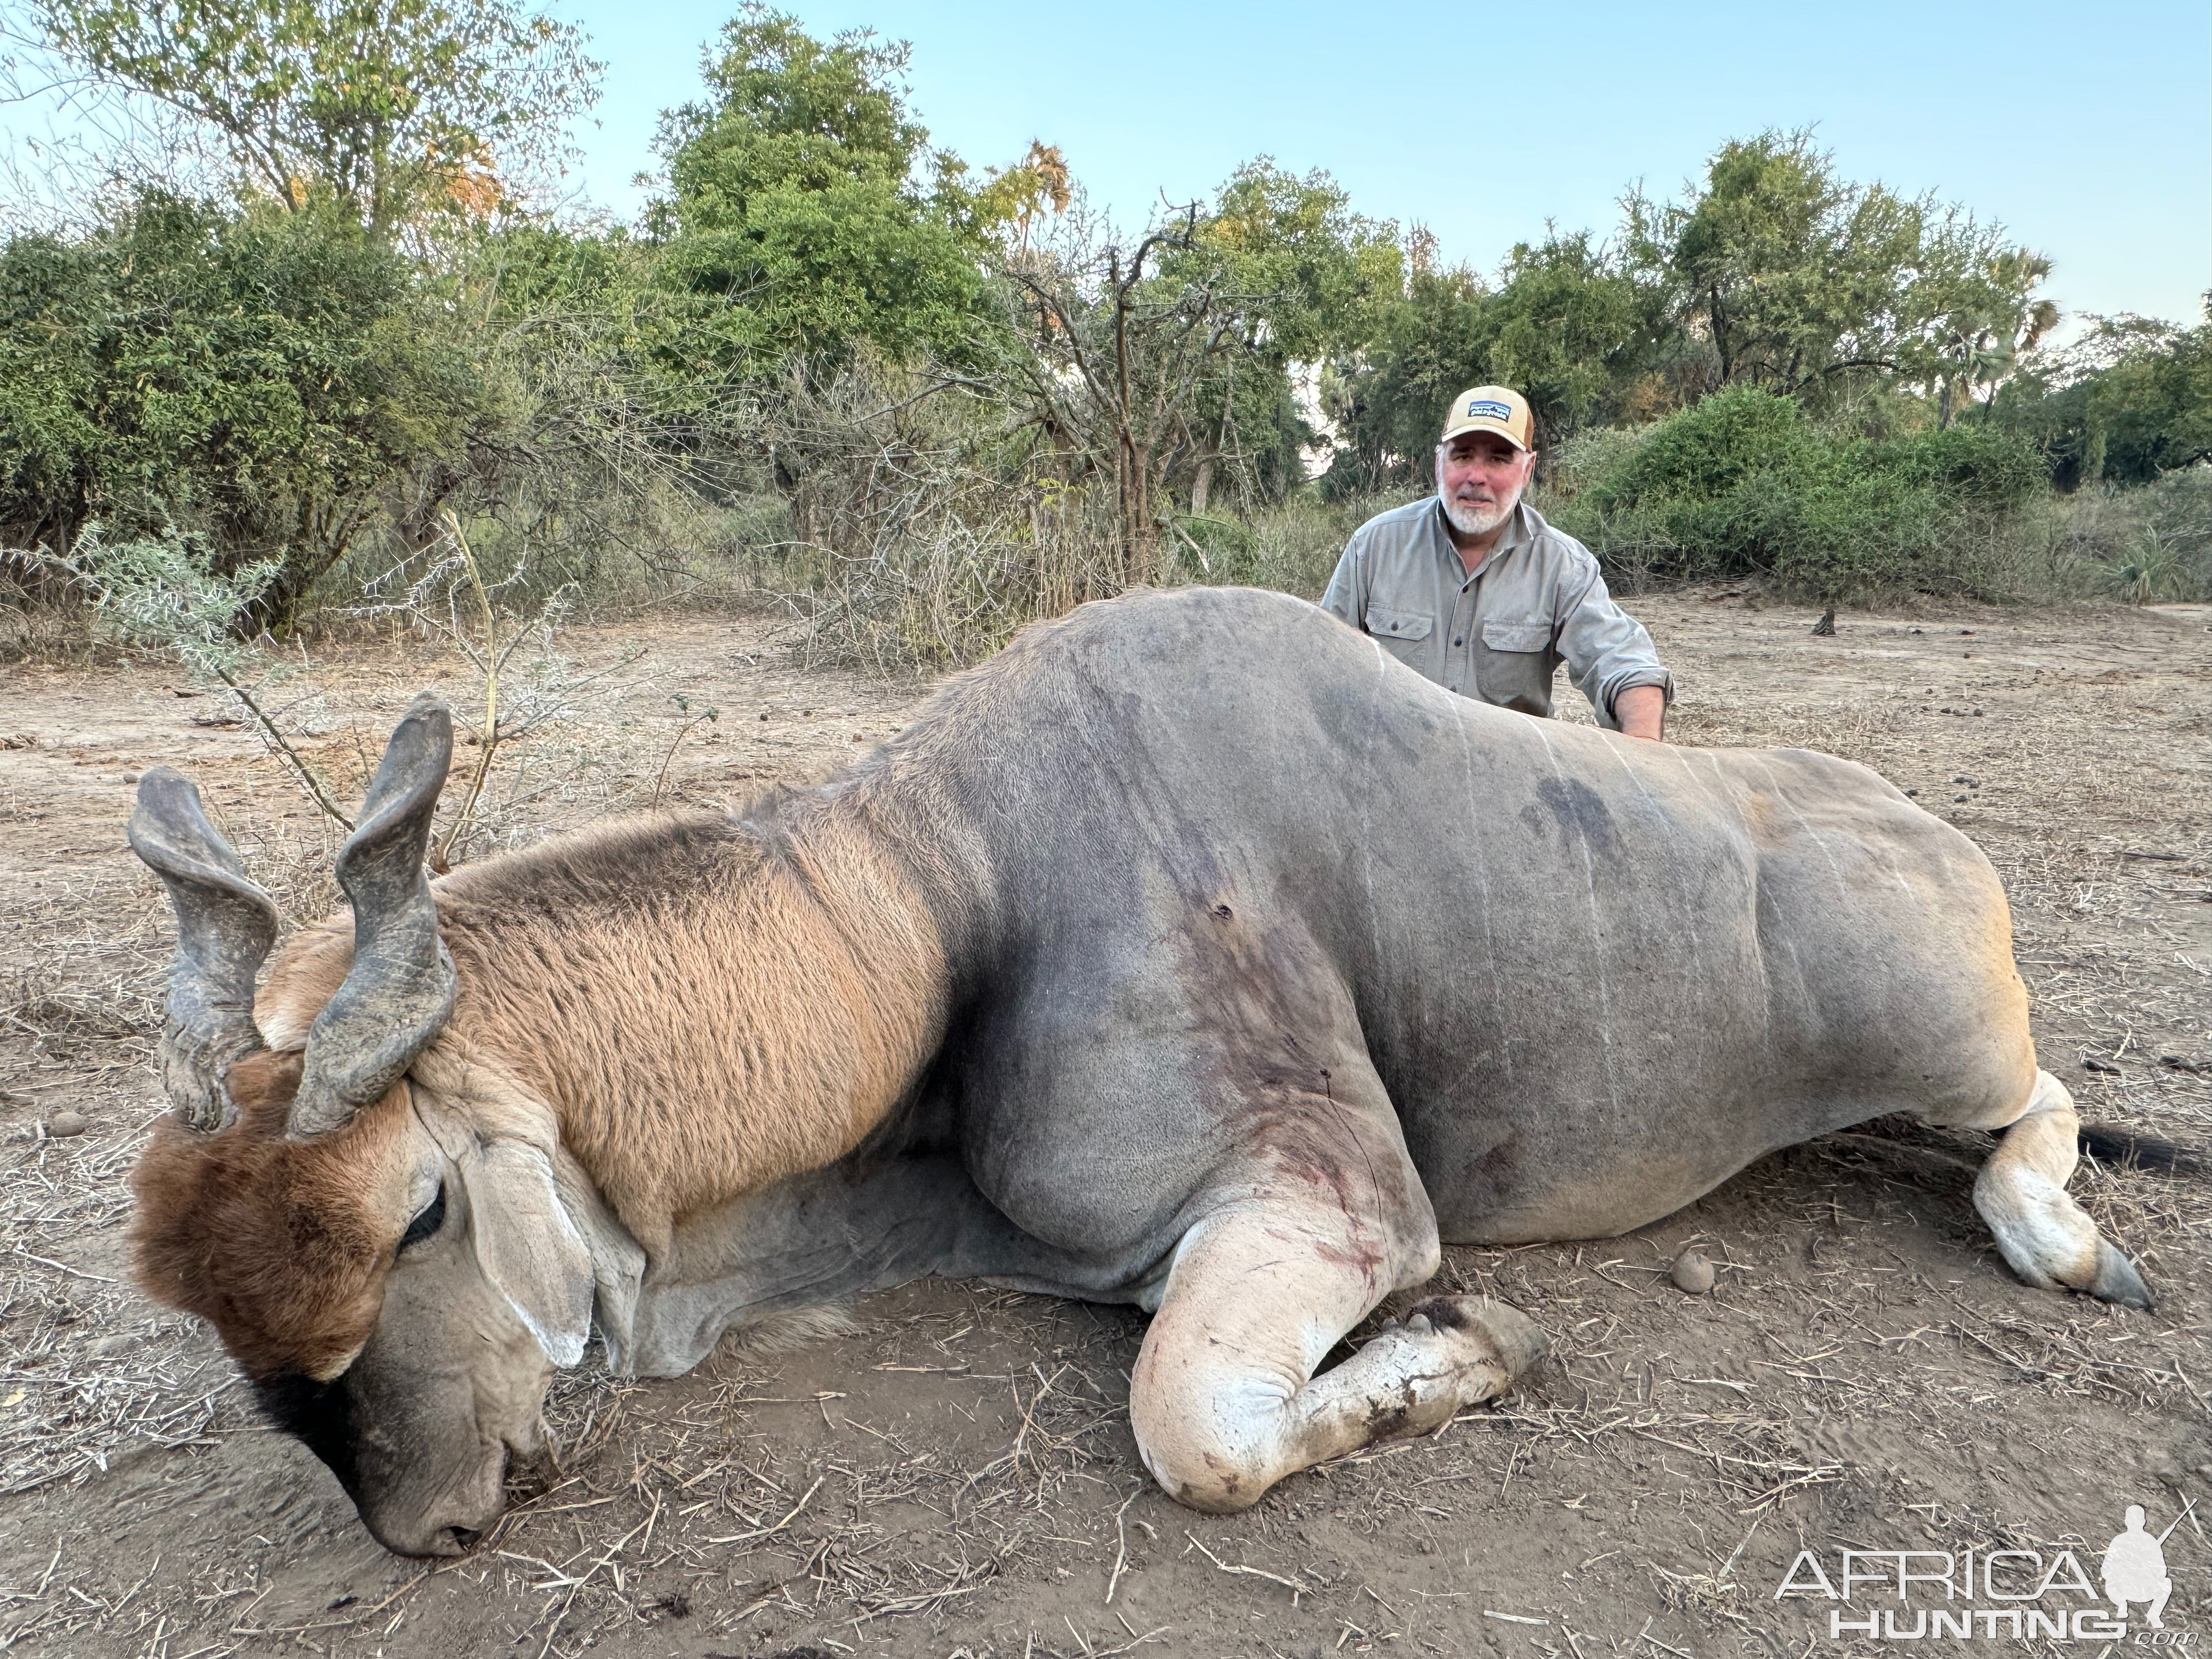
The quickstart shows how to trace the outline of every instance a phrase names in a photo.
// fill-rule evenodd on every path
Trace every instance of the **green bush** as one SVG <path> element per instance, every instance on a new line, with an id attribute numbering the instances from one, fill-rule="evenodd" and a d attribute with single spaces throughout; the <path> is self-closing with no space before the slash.
<path id="1" fill-rule="evenodd" d="M 1796 401 L 1753 387 L 1739 387 L 1717 394 L 1647 429 L 1641 441 L 1606 476 L 1592 480 L 1593 504 L 1603 510 L 1660 501 L 1719 501 L 1749 480 L 1800 470 L 1816 457 L 1818 441 Z"/>
<path id="2" fill-rule="evenodd" d="M 2022 507 L 2039 497 L 2048 485 L 2045 465 L 2033 447 L 1990 425 L 1974 424 L 1916 433 L 1890 440 L 1878 446 L 1884 466 L 1907 482 L 1933 486 L 1962 502 L 1999 512 Z"/>
<path id="3" fill-rule="evenodd" d="M 252 605 L 253 624 L 280 621 L 371 516 L 378 492 L 416 460 L 458 453 L 483 395 L 479 373 L 404 258 L 367 240 L 357 228 L 312 213 L 231 212 L 150 191 L 132 200 L 107 225 L 81 239 L 19 235 L 0 248 L 0 536 L 14 545 L 67 551 L 82 526 L 98 519 L 122 542 L 188 536 L 220 577 L 263 558 L 281 567 Z"/>
<path id="4" fill-rule="evenodd" d="M 2000 585 L 1989 561 L 1988 524 L 2029 501 L 2041 490 L 2041 460 L 2027 445 L 1988 428 L 1957 428 L 1877 440 L 1823 432 L 1793 400 L 1747 386 L 1717 394 L 1627 440 L 1614 434 L 1574 447 L 1564 458 L 1553 514 L 1626 581 L 1762 576 L 1790 592 L 1826 600 L 1906 592 L 1990 593 Z"/>

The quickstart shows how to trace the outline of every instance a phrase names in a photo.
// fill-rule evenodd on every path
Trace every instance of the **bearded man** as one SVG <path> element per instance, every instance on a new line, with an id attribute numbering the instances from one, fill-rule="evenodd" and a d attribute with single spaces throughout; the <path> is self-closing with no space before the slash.
<path id="1" fill-rule="evenodd" d="M 1660 739 L 1674 685 L 1646 631 L 1613 601 L 1594 557 L 1579 542 L 1555 529 L 1521 499 L 1535 464 L 1529 406 L 1518 392 L 1481 386 L 1455 398 L 1436 453 L 1437 494 L 1370 520 L 1352 535 L 1321 603 L 1414 670 L 1454 692 L 1540 717 L 1550 714 L 1555 670 L 1563 659 L 1603 726 L 1640 738 Z"/>

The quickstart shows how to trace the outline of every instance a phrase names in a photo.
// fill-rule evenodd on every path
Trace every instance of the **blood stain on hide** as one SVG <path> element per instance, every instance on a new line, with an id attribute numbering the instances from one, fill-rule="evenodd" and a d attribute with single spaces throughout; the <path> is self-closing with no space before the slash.
<path id="1" fill-rule="evenodd" d="M 1383 1261 L 1382 1252 L 1364 1239 L 1355 1242 L 1352 1249 L 1346 1249 L 1324 1240 L 1314 1241 L 1310 1247 L 1316 1257 L 1333 1266 L 1352 1267 L 1370 1277 Z"/>

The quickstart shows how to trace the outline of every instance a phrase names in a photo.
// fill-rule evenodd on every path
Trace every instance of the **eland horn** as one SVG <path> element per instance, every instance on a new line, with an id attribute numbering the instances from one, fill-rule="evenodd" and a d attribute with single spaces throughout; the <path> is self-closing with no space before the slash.
<path id="1" fill-rule="evenodd" d="M 300 1083 L 286 1126 L 289 1136 L 305 1139 L 343 1126 L 359 1108 L 382 1097 L 443 1028 L 453 1009 L 455 982 L 454 965 L 440 936 L 436 909 L 424 867 L 433 814 L 452 759 L 452 717 L 443 703 L 428 692 L 416 696 L 395 730 L 368 793 L 356 828 L 337 855 L 334 873 L 352 905 L 355 934 L 351 969 L 308 1030 Z"/>
<path id="2" fill-rule="evenodd" d="M 268 894 L 246 875 L 240 857 L 209 821 L 194 784 L 173 769 L 158 766 L 144 774 L 126 833 L 132 849 L 162 879 L 178 921 L 178 946 L 169 978 L 161 1060 L 164 1089 L 185 1125 L 199 1132 L 222 1129 L 235 1117 L 237 1109 L 224 1085 L 224 1074 L 234 1060 L 266 1046 L 254 1019 L 255 979 L 278 931 L 278 912 Z"/>

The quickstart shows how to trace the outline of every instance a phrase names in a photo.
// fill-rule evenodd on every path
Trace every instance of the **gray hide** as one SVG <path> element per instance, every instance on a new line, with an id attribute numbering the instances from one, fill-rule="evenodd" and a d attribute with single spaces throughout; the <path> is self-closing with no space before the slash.
<path id="1" fill-rule="evenodd" d="M 1154 1305 L 1168 1253 L 1195 1221 L 1255 1188 L 1340 1186 L 1370 1156 L 1342 1106 L 1387 1094 L 1425 1193 L 1360 1178 L 1413 1236 L 1488 1242 L 1612 1235 L 1667 1214 L 1771 1150 L 1897 1109 L 1954 1121 L 2021 1106 L 2034 1076 L 2000 886 L 1978 849 L 1865 768 L 1813 753 L 1674 748 L 1493 708 L 1442 691 L 1310 605 L 1258 591 L 1196 590 L 1086 607 L 946 689 L 896 744 L 822 789 L 820 800 L 859 791 L 890 845 L 927 848 L 913 867 L 945 929 L 956 1006 L 945 1046 L 899 1113 L 844 1162 L 687 1223 L 614 1325 L 633 1325 L 626 1359 L 650 1373 L 687 1370 L 731 1322 L 927 1271 L 988 1274 L 1036 1289 Z M 801 794 L 757 833 L 803 840 L 815 798 Z"/>

